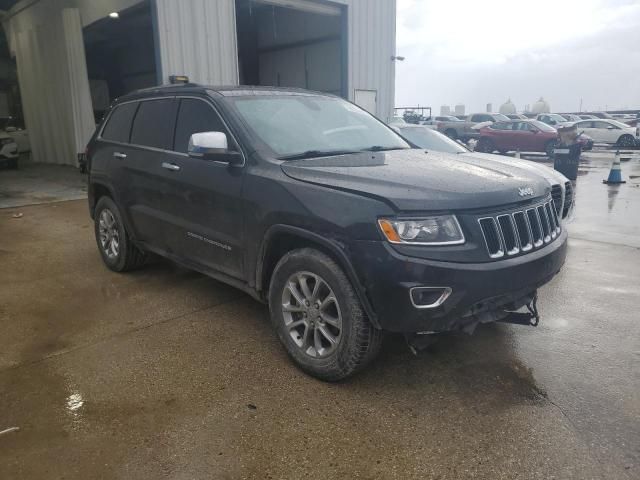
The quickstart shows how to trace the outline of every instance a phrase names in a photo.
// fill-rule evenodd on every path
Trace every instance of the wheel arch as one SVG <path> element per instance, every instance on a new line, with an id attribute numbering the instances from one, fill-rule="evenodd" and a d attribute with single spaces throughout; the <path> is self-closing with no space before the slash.
<path id="1" fill-rule="evenodd" d="M 263 297 L 268 290 L 272 274 L 280 258 L 288 252 L 301 248 L 314 248 L 326 254 L 336 261 L 343 270 L 354 288 L 358 297 L 369 320 L 375 328 L 380 328 L 375 311 L 367 298 L 365 288 L 360 282 L 353 266 L 344 251 L 338 243 L 313 232 L 297 227 L 279 224 L 269 228 L 265 234 L 260 249 L 256 267 L 256 289 Z"/>
<path id="2" fill-rule="evenodd" d="M 90 181 L 88 189 L 88 197 L 90 214 L 91 218 L 94 218 L 95 208 L 97 204 L 101 197 L 106 196 L 110 197 L 111 199 L 115 201 L 115 197 L 113 189 L 107 184 L 103 182 L 99 181 Z"/>

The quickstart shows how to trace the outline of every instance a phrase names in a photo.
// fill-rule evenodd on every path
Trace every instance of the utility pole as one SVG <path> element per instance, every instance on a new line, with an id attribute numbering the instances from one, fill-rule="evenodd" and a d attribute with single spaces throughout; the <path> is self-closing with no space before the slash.
<path id="1" fill-rule="evenodd" d="M 579 112 L 581 113 L 582 111 L 583 100 L 581 97 L 580 102 Z"/>

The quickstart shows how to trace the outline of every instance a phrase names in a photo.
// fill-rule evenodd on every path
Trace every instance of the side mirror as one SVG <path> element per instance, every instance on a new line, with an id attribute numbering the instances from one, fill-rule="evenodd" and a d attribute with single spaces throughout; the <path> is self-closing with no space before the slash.
<path id="1" fill-rule="evenodd" d="M 227 137 L 225 133 L 212 131 L 212 132 L 195 133 L 191 135 L 188 146 L 188 155 L 195 158 L 200 158 L 205 160 L 223 162 L 232 165 L 239 165 L 243 163 L 243 158 L 240 152 L 229 150 Z"/>
<path id="2" fill-rule="evenodd" d="M 14 126 L 8 126 L 10 127 L 6 127 L 5 131 L 8 132 L 16 132 L 17 130 L 18 129 Z"/>

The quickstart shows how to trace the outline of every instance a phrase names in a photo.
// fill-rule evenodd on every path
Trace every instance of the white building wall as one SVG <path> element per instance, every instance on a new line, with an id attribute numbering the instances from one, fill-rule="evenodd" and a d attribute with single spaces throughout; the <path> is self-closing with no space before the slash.
<path id="1" fill-rule="evenodd" d="M 167 82 L 170 74 L 187 74 L 192 81 L 212 85 L 234 85 L 239 83 L 235 9 L 235 0 L 156 0 L 162 81 Z M 329 6 L 342 3 L 346 8 L 348 27 L 348 98 L 355 101 L 355 90 L 376 91 L 376 115 L 386 121 L 392 116 L 395 87 L 395 65 L 391 58 L 395 53 L 395 38 L 396 0 L 338 0 L 333 2 L 305 0 L 266 0 L 266 3 L 283 6 L 299 7 L 307 11 L 313 11 L 313 5 Z"/>
<path id="2" fill-rule="evenodd" d="M 36 2 L 25 0 L 15 5 L 3 20 L 11 54 L 15 55 L 25 121 L 29 134 L 33 161 L 39 162 L 76 165 L 78 152 L 82 152 L 95 128 L 86 64 L 82 27 L 108 14 L 135 4 L 137 0 L 111 0 L 98 2 L 91 0 L 41 0 Z"/>
<path id="3" fill-rule="evenodd" d="M 238 85 L 238 61 L 235 10 L 235 0 L 156 0 L 158 39 L 160 54 L 160 69 L 163 83 L 168 83 L 169 76 L 173 74 L 186 75 L 194 82 L 210 85 Z"/>

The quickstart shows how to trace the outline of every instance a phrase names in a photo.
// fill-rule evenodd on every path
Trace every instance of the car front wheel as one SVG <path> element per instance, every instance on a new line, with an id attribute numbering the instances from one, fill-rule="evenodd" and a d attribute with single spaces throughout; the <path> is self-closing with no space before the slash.
<path id="1" fill-rule="evenodd" d="M 326 381 L 337 381 L 352 375 L 367 365 L 377 354 L 380 348 L 382 333 L 371 325 L 349 280 L 337 263 L 325 254 L 309 247 L 289 252 L 279 261 L 273 273 L 269 293 L 269 304 L 272 323 L 281 342 L 297 366 L 310 375 Z"/>
<path id="2" fill-rule="evenodd" d="M 635 139 L 632 135 L 626 134 L 620 137 L 617 142 L 617 146 L 622 147 L 631 147 L 635 146 Z"/>

